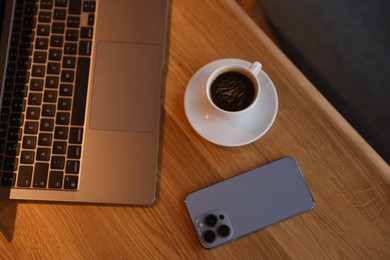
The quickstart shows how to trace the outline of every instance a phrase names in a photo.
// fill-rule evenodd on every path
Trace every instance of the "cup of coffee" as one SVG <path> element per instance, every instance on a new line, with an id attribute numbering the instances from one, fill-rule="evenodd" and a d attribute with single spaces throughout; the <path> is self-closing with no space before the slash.
<path id="1" fill-rule="evenodd" d="M 223 114 L 228 116 L 241 115 L 249 111 L 259 99 L 260 91 L 260 84 L 257 77 L 262 67 L 261 63 L 255 62 L 248 67 L 241 65 L 230 64 L 222 66 L 212 72 L 206 83 L 206 92 L 207 98 L 210 103 L 215 109 Z"/>

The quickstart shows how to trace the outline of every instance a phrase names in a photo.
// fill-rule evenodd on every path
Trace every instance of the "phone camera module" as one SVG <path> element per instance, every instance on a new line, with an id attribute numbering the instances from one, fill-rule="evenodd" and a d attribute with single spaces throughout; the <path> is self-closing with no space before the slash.
<path id="1" fill-rule="evenodd" d="M 229 226 L 225 225 L 222 225 L 218 227 L 218 235 L 222 237 L 226 237 L 229 236 L 230 232 L 231 231 Z"/>
<path id="2" fill-rule="evenodd" d="M 216 234 L 213 231 L 209 230 L 207 231 L 203 234 L 204 241 L 208 243 L 212 243 L 214 242 L 216 238 Z"/>
<path id="3" fill-rule="evenodd" d="M 206 213 L 206 214 L 199 216 L 196 220 L 196 226 L 197 232 L 201 241 L 202 245 L 207 248 L 210 248 L 229 240 L 229 238 L 233 236 L 234 232 L 234 229 L 232 225 L 229 220 L 228 213 L 221 210 L 214 210 Z"/>
<path id="4" fill-rule="evenodd" d="M 216 224 L 218 220 L 218 219 L 214 214 L 210 214 L 206 216 L 205 221 L 206 225 L 210 227 L 214 227 Z"/>

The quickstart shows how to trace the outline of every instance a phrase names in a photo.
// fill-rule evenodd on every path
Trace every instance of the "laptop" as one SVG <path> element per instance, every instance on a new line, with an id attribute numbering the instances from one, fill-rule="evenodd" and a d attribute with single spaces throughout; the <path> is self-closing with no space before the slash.
<path id="1" fill-rule="evenodd" d="M 148 205 L 154 202 L 156 194 L 160 132 L 161 95 L 165 80 L 165 61 L 169 0 L 1 0 L 0 76 L 1 90 L 0 113 L 0 198 L 8 199 Z"/>

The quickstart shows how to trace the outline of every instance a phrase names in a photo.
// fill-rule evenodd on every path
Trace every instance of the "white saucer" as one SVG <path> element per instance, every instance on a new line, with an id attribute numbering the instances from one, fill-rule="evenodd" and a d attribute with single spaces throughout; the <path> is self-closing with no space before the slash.
<path id="1" fill-rule="evenodd" d="M 216 68 L 226 64 L 240 64 L 249 67 L 251 63 L 240 59 L 221 59 L 210 63 L 198 70 L 190 80 L 186 89 L 184 103 L 186 116 L 194 129 L 203 137 L 207 140 L 218 145 L 231 147 L 248 144 L 256 140 L 266 133 L 274 122 L 278 108 L 278 100 L 276 90 L 274 85 L 264 71 L 260 71 L 258 78 L 260 82 L 260 96 L 258 101 L 255 105 L 252 110 L 248 111 L 248 114 L 235 118 L 227 118 L 216 111 L 208 101 L 205 92 L 205 85 L 208 77 Z"/>

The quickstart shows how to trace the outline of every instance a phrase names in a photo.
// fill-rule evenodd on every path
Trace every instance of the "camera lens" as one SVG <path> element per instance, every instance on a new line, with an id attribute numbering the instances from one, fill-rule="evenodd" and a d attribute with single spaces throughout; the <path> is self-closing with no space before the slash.
<path id="1" fill-rule="evenodd" d="M 218 227 L 218 233 L 221 237 L 225 237 L 229 236 L 230 232 L 231 231 L 229 226 L 225 225 L 222 225 Z"/>
<path id="2" fill-rule="evenodd" d="M 216 226 L 214 225 L 217 223 L 218 219 L 214 214 L 210 214 L 206 216 L 205 221 L 206 225 L 210 227 Z"/>
<path id="3" fill-rule="evenodd" d="M 213 243 L 215 241 L 216 235 L 213 231 L 210 230 L 206 231 L 203 235 L 203 239 L 204 237 L 205 242 L 209 243 Z"/>

